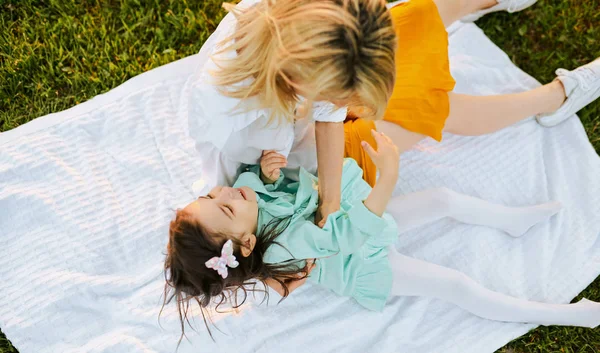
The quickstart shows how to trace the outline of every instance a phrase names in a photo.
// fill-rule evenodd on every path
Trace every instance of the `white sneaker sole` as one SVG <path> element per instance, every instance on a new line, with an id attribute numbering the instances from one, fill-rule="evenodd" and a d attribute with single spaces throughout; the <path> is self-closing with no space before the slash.
<path id="1" fill-rule="evenodd" d="M 591 103 L 600 98 L 600 59 L 597 59 L 579 68 L 574 70 L 575 71 L 585 67 L 589 68 L 591 72 L 595 72 L 593 81 L 588 82 L 593 86 L 585 88 L 577 85 L 574 90 L 569 96 L 562 105 L 556 112 L 549 114 L 541 114 L 536 117 L 537 122 L 544 127 L 553 127 L 574 116 L 576 116 L 576 113 Z M 557 70 L 557 74 L 560 74 L 560 70 L 569 71 L 562 69 Z"/>

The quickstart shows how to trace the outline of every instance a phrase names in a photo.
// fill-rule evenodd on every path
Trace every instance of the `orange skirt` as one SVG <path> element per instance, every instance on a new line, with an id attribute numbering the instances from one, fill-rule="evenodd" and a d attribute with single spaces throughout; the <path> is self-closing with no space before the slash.
<path id="1" fill-rule="evenodd" d="M 376 148 L 376 143 L 370 131 L 375 128 L 375 122 L 368 120 L 349 117 L 344 121 L 345 151 L 345 158 L 352 158 L 356 161 L 358 165 L 363 171 L 363 178 L 371 187 L 375 186 L 377 169 L 373 162 L 361 146 L 361 142 L 365 141 L 375 148 Z"/>
<path id="2" fill-rule="evenodd" d="M 448 54 L 448 35 L 435 3 L 431 0 L 410 0 L 389 9 L 398 39 L 398 45 L 396 55 L 396 79 L 393 92 L 384 115 L 384 120 L 392 122 L 410 131 L 431 137 L 440 142 L 445 123 L 450 111 L 448 93 L 454 89 L 455 82 L 450 73 Z M 375 142 L 370 132 L 375 126 L 374 122 L 349 117 L 345 122 L 345 157 L 354 158 L 364 171 L 363 178 L 373 187 L 375 183 L 376 167 L 361 147 L 361 141 L 366 141 L 375 147 Z"/>
<path id="3" fill-rule="evenodd" d="M 395 59 L 396 71 L 396 79 L 394 89 L 386 111 L 384 115 L 384 120 L 396 123 L 407 130 L 429 136 L 440 142 L 443 129 L 450 110 L 448 93 L 454 89 L 455 82 L 450 73 L 448 53 L 448 36 L 436 5 L 432 0 L 410 0 L 393 7 L 390 11 L 398 39 L 398 45 Z"/>

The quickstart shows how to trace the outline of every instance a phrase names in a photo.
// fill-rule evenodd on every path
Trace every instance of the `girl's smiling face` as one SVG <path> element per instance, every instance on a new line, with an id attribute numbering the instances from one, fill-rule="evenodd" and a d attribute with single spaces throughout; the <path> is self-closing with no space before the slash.
<path id="1" fill-rule="evenodd" d="M 256 193 L 251 189 L 247 187 L 236 188 L 216 186 L 206 195 L 199 198 L 185 207 L 184 211 L 188 212 L 193 215 L 197 222 L 210 231 L 210 233 L 215 234 L 214 241 L 220 243 L 227 239 L 234 239 L 234 242 L 245 245 L 241 249 L 243 255 L 249 254 L 252 250 L 256 241 L 255 235 L 258 223 L 258 206 Z"/>

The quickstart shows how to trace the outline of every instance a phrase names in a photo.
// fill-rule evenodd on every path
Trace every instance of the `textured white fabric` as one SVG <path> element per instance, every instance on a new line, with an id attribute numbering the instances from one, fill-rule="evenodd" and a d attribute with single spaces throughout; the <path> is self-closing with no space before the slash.
<path id="1" fill-rule="evenodd" d="M 173 352 L 179 334 L 175 308 L 169 305 L 159 325 L 157 319 L 161 301 L 163 255 L 168 224 L 172 211 L 193 199 L 192 183 L 202 177 L 207 187 L 226 180 L 236 165 L 205 144 L 199 152 L 188 134 L 185 82 L 193 70 L 194 56 L 143 74 L 107 93 L 61 113 L 45 116 L 0 136 L 0 326 L 21 352 Z M 404 254 L 462 271 L 488 288 L 513 296 L 554 303 L 566 303 L 595 279 L 600 270 L 600 179 L 600 160 L 589 143 L 580 121 L 576 117 L 552 129 L 542 128 L 532 120 L 489 136 L 469 138 L 446 135 L 441 145 L 428 139 L 403 157 L 396 195 L 441 186 L 505 205 L 520 206 L 559 200 L 565 208 L 548 222 L 536 226 L 527 235 L 516 240 L 490 228 L 460 224 L 448 218 L 403 234 L 396 247 Z M 215 314 L 214 321 L 223 333 L 213 329 L 217 345 L 209 340 L 198 317 L 193 321 L 200 334 L 188 330 L 189 342 L 184 340 L 178 352 L 304 352 L 442 352 L 479 353 L 492 352 L 534 326 L 486 321 L 443 301 L 409 297 L 393 300 L 383 313 L 368 312 L 352 301 L 310 284 L 301 288 L 279 305 L 258 306 L 253 302 L 238 314 Z M 513 65 L 507 56 L 491 43 L 474 24 L 456 27 L 450 40 L 451 64 L 458 92 L 482 94 L 516 92 L 539 85 Z"/>

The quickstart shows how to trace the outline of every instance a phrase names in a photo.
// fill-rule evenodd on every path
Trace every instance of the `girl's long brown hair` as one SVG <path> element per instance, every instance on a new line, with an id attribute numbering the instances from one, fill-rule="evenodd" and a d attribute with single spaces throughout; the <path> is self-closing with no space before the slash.
<path id="1" fill-rule="evenodd" d="M 212 339 L 212 333 L 209 326 L 210 316 L 207 309 L 213 303 L 217 311 L 225 304 L 230 304 L 235 310 L 246 302 L 249 292 L 263 292 L 268 297 L 264 280 L 273 279 L 280 283 L 284 289 L 283 300 L 289 293 L 286 280 L 306 278 L 306 268 L 297 261 L 291 261 L 280 264 L 269 264 L 262 260 L 269 246 L 281 246 L 275 239 L 286 229 L 290 219 L 275 219 L 258 231 L 255 247 L 248 257 L 242 257 L 240 250 L 241 244 L 234 242 L 234 254 L 240 266 L 228 269 L 228 276 L 224 280 L 216 271 L 205 266 L 205 262 L 216 256 L 220 256 L 223 245 L 228 237 L 224 234 L 222 242 L 216 243 L 212 235 L 205 229 L 188 213 L 178 209 L 175 219 L 170 223 L 168 248 L 164 268 L 165 280 L 163 308 L 174 300 L 177 306 L 181 328 L 179 344 L 185 335 L 185 323 L 191 326 L 188 315 L 191 303 L 196 302 L 200 307 L 205 325 Z M 257 286 L 257 279 L 264 286 Z M 304 276 L 298 277 L 303 272 Z"/>

